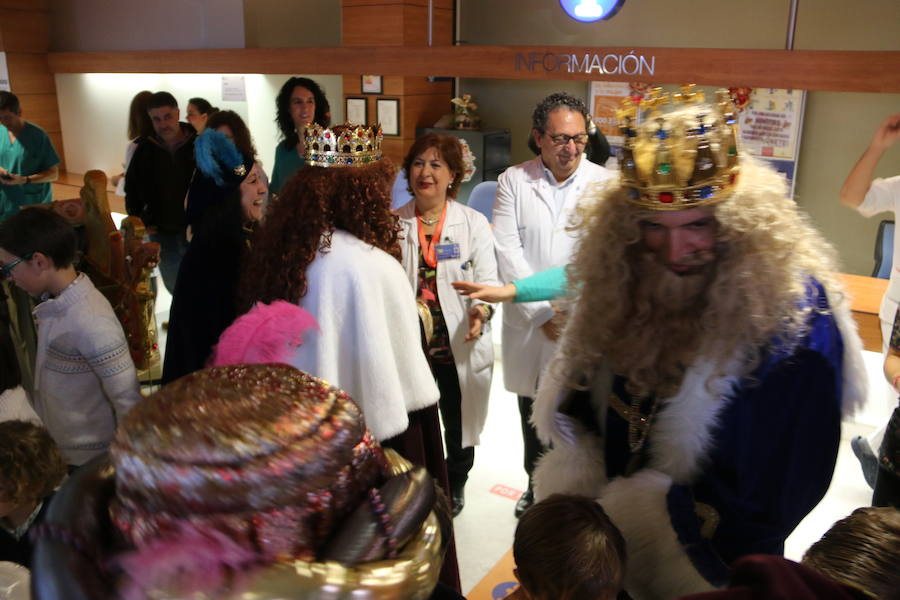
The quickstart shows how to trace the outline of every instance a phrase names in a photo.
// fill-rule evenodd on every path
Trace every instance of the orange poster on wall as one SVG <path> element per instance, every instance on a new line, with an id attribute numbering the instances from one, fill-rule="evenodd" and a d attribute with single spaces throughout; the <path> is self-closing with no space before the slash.
<path id="1" fill-rule="evenodd" d="M 616 112 L 621 106 L 622 100 L 630 95 L 629 83 L 620 82 L 603 82 L 591 82 L 590 87 L 589 107 L 594 122 L 603 133 L 612 146 L 619 146 L 624 142 L 619 130 Z"/>

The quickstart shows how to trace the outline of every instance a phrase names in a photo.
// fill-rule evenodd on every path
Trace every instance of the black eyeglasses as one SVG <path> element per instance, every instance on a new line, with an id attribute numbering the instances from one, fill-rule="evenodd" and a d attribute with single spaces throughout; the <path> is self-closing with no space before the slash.
<path id="1" fill-rule="evenodd" d="M 11 271 L 19 264 L 30 259 L 33 253 L 29 252 L 18 258 L 7 265 L 0 267 L 0 280 L 5 280 L 11 277 Z"/>
<path id="2" fill-rule="evenodd" d="M 585 146 L 588 141 L 588 133 L 583 133 L 581 134 L 577 134 L 572 136 L 564 134 L 548 135 L 554 146 L 566 146 L 572 140 L 576 146 Z"/>

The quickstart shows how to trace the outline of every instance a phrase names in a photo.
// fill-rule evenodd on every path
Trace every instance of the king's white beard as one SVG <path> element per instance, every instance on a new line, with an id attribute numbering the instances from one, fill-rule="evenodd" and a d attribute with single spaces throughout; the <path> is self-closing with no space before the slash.
<path id="1" fill-rule="evenodd" d="M 639 281 L 632 300 L 634 309 L 619 326 L 617 341 L 606 350 L 616 372 L 626 377 L 634 394 L 671 393 L 680 386 L 684 371 L 703 350 L 703 316 L 707 303 L 707 294 L 716 272 L 714 261 L 698 266 L 696 272 L 678 274 L 659 263 L 651 253 L 641 257 L 634 273 Z"/>
<path id="2" fill-rule="evenodd" d="M 639 303 L 645 301 L 651 305 L 655 314 L 681 315 L 688 318 L 699 315 L 705 305 L 705 295 L 715 275 L 714 263 L 710 262 L 698 266 L 696 272 L 677 273 L 660 263 L 653 254 L 642 254 L 637 271 L 637 276 L 639 281 L 635 300 Z"/>

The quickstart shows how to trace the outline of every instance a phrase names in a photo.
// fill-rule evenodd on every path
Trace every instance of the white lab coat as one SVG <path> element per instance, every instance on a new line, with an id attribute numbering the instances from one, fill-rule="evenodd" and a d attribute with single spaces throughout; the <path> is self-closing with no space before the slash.
<path id="1" fill-rule="evenodd" d="M 449 201 L 440 243 L 457 243 L 460 247 L 460 258 L 439 261 L 437 268 L 437 288 L 442 311 L 450 336 L 450 342 L 460 386 L 462 406 L 462 447 L 477 445 L 486 419 L 491 383 L 494 356 L 489 324 L 485 324 L 484 335 L 471 342 L 463 342 L 469 327 L 468 312 L 471 306 L 479 303 L 459 294 L 451 285 L 451 281 L 462 280 L 498 285 L 493 235 L 486 219 L 482 214 L 455 201 Z M 415 202 L 411 201 L 398 209 L 402 228 L 401 234 L 402 262 L 414 291 L 418 292 L 418 271 L 419 243 L 415 212 Z"/>
<path id="2" fill-rule="evenodd" d="M 499 177 L 493 219 L 499 275 L 504 282 L 522 279 L 542 270 L 570 263 L 578 234 L 568 230 L 580 199 L 593 185 L 611 178 L 615 173 L 582 157 L 564 204 L 561 208 L 554 206 L 554 191 L 545 174 L 542 159 L 538 156 L 531 160 L 509 168 Z M 521 396 L 534 397 L 540 372 L 552 356 L 555 346 L 539 328 L 555 314 L 548 301 L 506 305 L 503 310 L 502 359 L 506 390 Z"/>

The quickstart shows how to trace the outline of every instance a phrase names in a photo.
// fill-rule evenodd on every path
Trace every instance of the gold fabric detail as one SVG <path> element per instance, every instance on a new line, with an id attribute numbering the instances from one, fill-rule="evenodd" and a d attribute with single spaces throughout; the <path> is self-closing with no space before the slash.
<path id="1" fill-rule="evenodd" d="M 704 539 L 711 539 L 715 533 L 720 522 L 720 515 L 713 507 L 707 504 L 699 502 L 695 502 L 695 512 L 701 521 L 700 534 Z"/>

